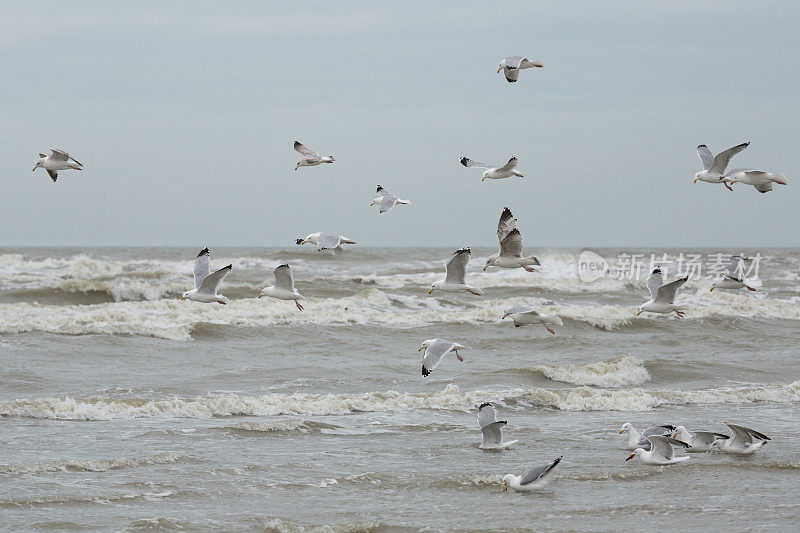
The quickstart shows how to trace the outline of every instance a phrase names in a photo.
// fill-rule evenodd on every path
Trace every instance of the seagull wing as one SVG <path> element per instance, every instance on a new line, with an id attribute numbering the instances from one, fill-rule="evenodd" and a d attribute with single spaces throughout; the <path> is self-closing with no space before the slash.
<path id="1" fill-rule="evenodd" d="M 672 434 L 675 430 L 675 426 L 669 425 L 662 425 L 660 426 L 653 426 L 646 429 L 642 432 L 642 437 L 647 437 L 653 435 L 657 435 L 668 436 Z"/>
<path id="2" fill-rule="evenodd" d="M 482 429 L 491 424 L 498 422 L 497 417 L 497 412 L 495 408 L 489 403 L 483 403 L 479 408 L 477 417 L 480 428 Z"/>
<path id="3" fill-rule="evenodd" d="M 501 215 L 498 223 L 497 234 L 499 242 L 502 243 L 505 238 L 517 227 L 517 220 L 513 216 L 509 208 L 505 207 Z"/>
<path id="4" fill-rule="evenodd" d="M 752 442 L 753 437 L 763 441 L 767 441 L 772 440 L 762 433 L 746 427 L 726 422 L 725 423 L 731 430 L 735 434 L 731 436 L 733 438 L 738 436 L 746 438 L 747 441 Z"/>
<path id="5" fill-rule="evenodd" d="M 318 157 L 317 153 L 309 149 L 298 141 L 294 141 L 294 149 L 298 152 L 305 156 L 310 157 Z"/>
<path id="6" fill-rule="evenodd" d="M 232 265 L 228 265 L 210 274 L 204 278 L 198 290 L 200 292 L 210 294 L 216 294 L 220 283 L 230 271 L 232 269 Z"/>
<path id="7" fill-rule="evenodd" d="M 544 68 L 545 64 L 539 61 L 532 61 L 527 58 L 523 58 L 521 62 L 519 67 L 520 69 L 535 68 Z"/>
<path id="8" fill-rule="evenodd" d="M 274 272 L 275 280 L 275 287 L 287 290 L 291 292 L 295 291 L 292 271 L 288 264 L 284 264 L 275 268 Z"/>
<path id="9" fill-rule="evenodd" d="M 688 444 L 678 440 L 669 437 L 657 435 L 652 435 L 646 438 L 651 444 L 651 453 L 660 455 L 667 460 L 671 460 L 674 456 L 674 451 L 673 446 L 680 446 L 687 448 Z"/>
<path id="10" fill-rule="evenodd" d="M 397 202 L 397 197 L 390 193 L 381 193 L 382 197 L 379 209 L 379 213 L 383 213 L 391 209 Z"/>
<path id="11" fill-rule="evenodd" d="M 525 485 L 533 483 L 547 475 L 554 468 L 558 465 L 564 456 L 560 456 L 550 463 L 542 466 L 536 467 L 527 472 L 520 480 L 520 485 Z"/>
<path id="12" fill-rule="evenodd" d="M 515 157 L 511 157 L 507 163 L 503 166 L 498 169 L 499 171 L 503 171 L 505 172 L 510 171 L 517 167 L 518 163 L 518 159 Z"/>
<path id="13" fill-rule="evenodd" d="M 709 170 L 714 161 L 714 157 L 712 153 L 709 148 L 705 145 L 699 145 L 697 148 L 697 153 L 701 160 L 703 165 L 704 170 Z"/>
<path id="14" fill-rule="evenodd" d="M 57 171 L 48 169 L 46 169 L 47 172 L 51 178 L 54 183 L 57 181 L 58 174 Z"/>
<path id="15" fill-rule="evenodd" d="M 772 190 L 773 190 L 773 185 L 772 181 L 767 183 L 753 186 L 759 191 L 759 192 L 764 193 L 768 192 Z"/>
<path id="16" fill-rule="evenodd" d="M 651 296 L 651 299 L 654 300 L 657 298 L 659 289 L 663 284 L 663 277 L 661 269 L 657 266 L 652 272 L 648 278 L 646 284 Z"/>
<path id="17" fill-rule="evenodd" d="M 658 290 L 656 300 L 665 301 L 673 305 L 678 288 L 679 289 L 688 279 L 688 276 L 687 276 L 661 286 Z"/>
<path id="18" fill-rule="evenodd" d="M 335 234 L 325 233 L 321 233 L 317 240 L 318 251 L 322 251 L 328 249 L 334 249 L 340 244 L 341 240 L 339 236 Z"/>
<path id="19" fill-rule="evenodd" d="M 490 166 L 490 165 L 472 160 L 465 156 L 460 159 L 461 164 L 466 167 L 473 168 L 480 168 L 487 169 L 494 168 Z"/>
<path id="20" fill-rule="evenodd" d="M 748 260 L 748 258 L 736 255 L 734 255 L 729 257 L 725 264 L 726 270 L 726 276 L 736 281 L 743 281 L 744 266 L 744 262 Z"/>
<path id="21" fill-rule="evenodd" d="M 68 161 L 70 158 L 69 154 L 63 151 L 58 149 L 52 148 L 51 151 L 51 155 L 50 157 L 56 160 Z"/>
<path id="22" fill-rule="evenodd" d="M 732 158 L 737 154 L 744 150 L 750 143 L 746 142 L 723 151 L 716 155 L 709 170 L 723 174 L 724 174 Z"/>
<path id="23" fill-rule="evenodd" d="M 210 274 L 210 256 L 209 249 L 206 247 L 200 251 L 194 262 L 194 267 L 193 271 L 194 275 L 195 289 L 199 289 L 202 283 L 204 278 Z"/>
<path id="24" fill-rule="evenodd" d="M 520 56 L 510 56 L 505 58 L 505 67 L 509 69 L 519 69 L 523 61 L 527 60 L 527 58 Z"/>
<path id="25" fill-rule="evenodd" d="M 470 248 L 461 248 L 455 252 L 446 262 L 446 275 L 445 282 L 450 283 L 465 284 L 466 267 L 471 255 L 471 251 Z"/>
<path id="26" fill-rule="evenodd" d="M 531 314 L 538 317 L 538 313 L 531 307 L 523 306 L 513 306 L 505 309 L 503 313 L 507 315 L 516 314 Z"/>
<path id="27" fill-rule="evenodd" d="M 444 356 L 448 353 L 455 347 L 455 343 L 450 341 L 437 339 L 437 341 L 426 349 L 424 353 L 422 368 L 422 376 L 428 376 L 438 365 Z"/>
<path id="28" fill-rule="evenodd" d="M 500 255 L 503 256 L 522 257 L 523 247 L 523 240 L 519 230 L 515 228 L 500 242 Z"/>

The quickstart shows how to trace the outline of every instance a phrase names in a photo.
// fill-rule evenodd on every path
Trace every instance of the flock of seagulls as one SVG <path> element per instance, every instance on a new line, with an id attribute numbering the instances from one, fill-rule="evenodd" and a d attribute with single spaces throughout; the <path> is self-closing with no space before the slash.
<path id="1" fill-rule="evenodd" d="M 627 448 L 633 451 L 626 460 L 637 458 L 646 465 L 665 465 L 686 461 L 689 456 L 675 456 L 675 449 L 680 448 L 690 452 L 707 452 L 715 449 L 734 454 L 752 454 L 771 439 L 761 433 L 735 424 L 727 423 L 731 436 L 709 431 L 689 431 L 683 426 L 654 426 L 639 433 L 628 423 L 619 432 L 628 434 Z M 727 170 L 732 158 L 748 147 L 750 143 L 743 143 L 714 155 L 706 145 L 696 147 L 704 169 L 694 175 L 694 181 L 722 184 L 730 190 L 735 183 L 751 184 L 761 193 L 772 191 L 774 184 L 788 185 L 786 176 L 761 170 L 744 168 Z M 522 236 L 510 209 L 505 207 L 496 226 L 500 250 L 486 259 L 483 270 L 492 267 L 511 269 L 521 268 L 532 273 L 541 262 L 533 255 L 524 255 Z M 201 249 L 194 262 L 194 288 L 183 293 L 180 299 L 206 303 L 228 304 L 230 300 L 218 292 L 220 284 L 233 267 L 232 263 L 211 273 L 208 247 Z M 646 284 L 652 298 L 639 307 L 637 315 L 646 312 L 683 316 L 686 308 L 675 303 L 676 293 L 689 278 L 685 277 L 664 284 L 662 270 L 657 266 L 651 273 Z M 471 256 L 470 247 L 463 247 L 455 251 L 445 263 L 446 278 L 433 283 L 428 292 L 484 294 L 482 290 L 466 282 L 467 266 Z M 481 450 L 503 450 L 518 442 L 503 440 L 503 429 L 508 422 L 498 419 L 494 405 L 485 402 L 478 407 L 478 423 L 482 433 Z M 548 463 L 531 469 L 522 475 L 505 474 L 501 487 L 502 491 L 530 492 L 543 486 L 564 455 Z M 465 359 L 458 352 L 468 348 L 456 342 L 439 338 L 425 340 L 417 351 L 423 351 L 422 376 L 429 376 L 447 355 L 452 353 L 460 363 Z M 257 298 L 267 297 L 294 302 L 299 311 L 304 309 L 299 301 L 307 299 L 295 289 L 292 269 L 287 263 L 274 268 L 274 284 L 263 289 Z M 747 288 L 751 292 L 761 287 L 760 279 L 744 277 L 742 265 L 749 258 L 732 255 L 722 277 L 715 282 L 710 290 Z M 540 314 L 533 307 L 508 307 L 500 319 L 511 318 L 515 327 L 540 324 L 554 335 L 553 326 L 564 326 L 561 317 Z M 44 168 L 55 183 L 61 170 L 83 170 L 82 164 L 63 150 L 53 149 L 50 156 L 40 153 L 33 169 Z M 525 176 L 517 170 L 519 160 L 513 156 L 503 166 L 492 166 L 463 156 L 459 161 L 464 167 L 483 169 L 481 181 Z M 314 244 L 319 252 L 340 250 L 343 244 L 354 245 L 355 241 L 335 233 L 317 232 L 295 240 L 297 245 Z M 509 83 L 518 82 L 521 69 L 544 68 L 544 63 L 519 56 L 510 56 L 501 60 L 497 72 L 502 72 Z M 294 169 L 335 163 L 333 155 L 321 156 L 298 141 L 292 146 L 301 156 Z M 410 201 L 401 199 L 378 184 L 377 195 L 370 204 L 379 206 L 379 213 L 386 213 L 398 205 L 411 205 Z"/>

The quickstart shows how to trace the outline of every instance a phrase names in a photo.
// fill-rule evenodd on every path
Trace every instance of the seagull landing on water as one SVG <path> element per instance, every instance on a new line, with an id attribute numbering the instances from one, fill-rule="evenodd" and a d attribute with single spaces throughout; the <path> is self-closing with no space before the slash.
<path id="1" fill-rule="evenodd" d="M 304 239 L 300 238 L 296 239 L 296 245 L 303 245 L 307 243 L 311 243 L 317 246 L 317 251 L 340 249 L 340 244 L 355 244 L 357 243 L 343 236 L 330 233 L 318 232 L 307 235 Z"/>
<path id="2" fill-rule="evenodd" d="M 49 156 L 39 152 L 39 158 L 35 163 L 33 171 L 40 167 L 45 169 L 51 178 L 53 182 L 57 182 L 58 170 L 64 170 L 68 169 L 81 170 L 83 165 L 64 151 L 56 149 L 51 149 L 51 155 Z"/>
<path id="3" fill-rule="evenodd" d="M 483 295 L 482 290 L 471 286 L 465 283 L 466 268 L 471 255 L 470 247 L 467 247 L 456 250 L 446 263 L 446 279 L 434 282 L 428 292 L 430 294 L 436 290 L 455 293 L 462 292 L 469 292 L 475 295 Z"/>
<path id="4" fill-rule="evenodd" d="M 532 61 L 525 57 L 519 56 L 509 56 L 500 61 L 497 73 L 503 71 L 506 79 L 510 84 L 518 81 L 520 70 L 530 68 L 542 68 L 546 65 L 539 61 Z"/>
<path id="5" fill-rule="evenodd" d="M 225 305 L 231 301 L 228 298 L 217 293 L 218 288 L 221 282 L 232 269 L 231 264 L 210 274 L 210 254 L 207 247 L 200 251 L 195 261 L 194 266 L 194 271 L 195 289 L 186 292 L 181 296 L 181 300 L 187 299 L 204 303 L 217 303 Z"/>
<path id="6" fill-rule="evenodd" d="M 453 352 L 460 363 L 465 360 L 458 354 L 458 349 L 467 349 L 463 345 L 446 340 L 437 338 L 423 341 L 418 351 L 424 350 L 422 366 L 422 375 L 426 377 L 431 374 L 436 367 L 440 363 L 444 356 L 451 352 Z"/>
<path id="7" fill-rule="evenodd" d="M 651 299 L 640 306 L 636 316 L 645 311 L 654 313 L 667 314 L 674 311 L 678 317 L 683 318 L 686 307 L 674 304 L 676 294 L 679 288 L 688 280 L 687 276 L 666 284 L 663 283 L 663 278 L 661 269 L 657 266 L 648 278 L 646 283 L 651 295 Z"/>
<path id="8" fill-rule="evenodd" d="M 731 430 L 732 434 L 729 438 L 717 438 L 711 444 L 710 449 L 717 448 L 726 453 L 741 455 L 749 455 L 754 453 L 771 439 L 765 435 L 752 429 L 726 422 L 724 423 Z"/>
<path id="9" fill-rule="evenodd" d="M 788 185 L 788 180 L 785 175 L 752 169 L 734 169 L 726 173 L 726 178 L 730 178 L 730 185 L 737 183 L 741 183 L 754 186 L 755 189 L 762 193 L 765 193 L 773 190 L 773 184 Z"/>
<path id="10" fill-rule="evenodd" d="M 626 449 L 631 450 L 635 450 L 638 446 L 646 450 L 650 450 L 650 442 L 645 438 L 653 435 L 666 436 L 670 436 L 677 428 L 672 425 L 651 426 L 644 430 L 641 434 L 629 423 L 624 423 L 618 434 L 627 433 L 627 439 Z"/>
<path id="11" fill-rule="evenodd" d="M 294 149 L 303 156 L 296 166 L 295 170 L 303 166 L 316 166 L 323 163 L 333 163 L 335 160 L 333 156 L 324 156 L 320 157 L 317 153 L 309 149 L 298 141 L 294 141 Z"/>
<path id="12" fill-rule="evenodd" d="M 506 420 L 501 421 L 497 420 L 497 410 L 489 403 L 484 403 L 479 406 L 477 418 L 482 433 L 482 441 L 480 447 L 482 449 L 491 449 L 496 450 L 501 449 L 505 449 L 519 441 L 517 440 L 503 442 L 503 427 L 508 424 Z"/>
<path id="13" fill-rule="evenodd" d="M 706 145 L 699 145 L 697 148 L 697 153 L 702 162 L 704 170 L 695 174 L 694 182 L 695 184 L 698 180 L 710 183 L 723 183 L 729 190 L 733 190 L 729 183 L 732 180 L 726 176 L 726 170 L 732 158 L 749 146 L 749 141 L 723 151 L 714 156 L 710 150 Z"/>
<path id="14" fill-rule="evenodd" d="M 557 332 L 549 326 L 554 325 L 563 326 L 563 322 L 560 317 L 540 314 L 531 307 L 507 307 L 501 317 L 501 320 L 507 317 L 511 317 L 514 322 L 515 327 L 521 327 L 526 325 L 541 324 L 553 335 Z"/>
<path id="15" fill-rule="evenodd" d="M 744 263 L 751 260 L 750 258 L 736 255 L 729 257 L 726 267 L 726 273 L 712 283 L 711 292 L 715 289 L 737 289 L 745 287 L 750 291 L 755 291 L 762 287 L 762 281 L 757 277 L 748 278 L 744 277 Z"/>
<path id="16" fill-rule="evenodd" d="M 497 229 L 497 234 L 500 248 L 498 252 L 488 257 L 483 268 L 484 272 L 490 266 L 495 266 L 503 268 L 515 268 L 520 267 L 529 272 L 533 272 L 536 270 L 531 266 L 539 266 L 540 262 L 535 256 L 523 257 L 523 239 L 517 227 L 517 219 L 514 218 L 509 208 L 505 207 L 500 217 Z"/>
<path id="17" fill-rule="evenodd" d="M 380 195 L 370 203 L 370 206 L 379 205 L 379 213 L 383 213 L 388 211 L 397 204 L 404 205 L 411 205 L 410 201 L 401 199 L 389 192 L 380 185 L 378 185 L 376 191 Z"/>
<path id="18" fill-rule="evenodd" d="M 283 300 L 293 300 L 299 310 L 303 311 L 303 306 L 298 302 L 307 298 L 298 293 L 294 285 L 292 270 L 288 264 L 284 264 L 275 268 L 274 273 L 275 281 L 275 285 L 264 288 L 260 293 L 258 298 L 265 296 Z"/>
<path id="19" fill-rule="evenodd" d="M 511 157 L 507 163 L 501 167 L 493 167 L 487 164 L 472 160 L 465 156 L 460 159 L 462 165 L 469 168 L 479 168 L 488 169 L 483 172 L 481 182 L 488 178 L 489 179 L 505 179 L 513 176 L 524 177 L 523 174 L 515 170 L 518 164 L 518 159 L 515 157 Z"/>
<path id="20" fill-rule="evenodd" d="M 544 486 L 549 480 L 549 474 L 560 462 L 563 458 L 563 455 L 546 465 L 535 467 L 522 476 L 517 476 L 512 474 L 508 474 L 503 477 L 503 481 L 500 488 L 501 492 L 507 492 L 509 487 L 518 492 L 531 492 Z"/>
<path id="21" fill-rule="evenodd" d="M 688 444 L 670 437 L 657 435 L 652 435 L 646 438 L 650 443 L 650 447 L 649 451 L 643 448 L 636 448 L 626 459 L 627 462 L 637 456 L 643 464 L 654 465 L 666 465 L 678 463 L 690 459 L 690 456 L 675 456 L 673 445 L 686 449 L 690 447 Z"/>
<path id="22" fill-rule="evenodd" d="M 725 440 L 730 438 L 726 435 L 714 432 L 702 431 L 688 431 L 684 426 L 680 425 L 675 428 L 672 438 L 679 440 L 688 444 L 689 446 L 685 451 L 693 453 L 710 451 L 714 441 L 718 439 Z"/>

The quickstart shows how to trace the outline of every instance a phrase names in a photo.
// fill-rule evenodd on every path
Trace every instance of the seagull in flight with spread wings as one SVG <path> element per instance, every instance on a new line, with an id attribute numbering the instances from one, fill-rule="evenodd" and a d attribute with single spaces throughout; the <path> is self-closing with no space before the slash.
<path id="1" fill-rule="evenodd" d="M 53 148 L 50 156 L 40 153 L 33 169 L 33 171 L 40 167 L 46 170 L 53 182 L 56 182 L 58 177 L 58 171 L 67 169 L 82 170 L 82 164 L 65 152 L 61 150 Z"/>
<path id="2" fill-rule="evenodd" d="M 315 151 L 311 150 L 298 141 L 294 141 L 294 149 L 303 156 L 296 166 L 295 170 L 303 166 L 316 166 L 325 163 L 333 163 L 335 160 L 332 155 L 320 157 Z"/>
<path id="3" fill-rule="evenodd" d="M 217 293 L 218 288 L 221 282 L 232 269 L 232 263 L 210 274 L 210 253 L 207 247 L 200 251 L 195 261 L 194 266 L 194 273 L 195 289 L 183 293 L 181 300 L 187 299 L 204 303 L 217 303 L 225 305 L 231 301 L 228 298 Z"/>
<path id="4" fill-rule="evenodd" d="M 525 57 L 519 56 L 509 56 L 500 61 L 497 73 L 503 71 L 506 79 L 509 83 L 517 82 L 519 78 L 520 69 L 537 68 L 542 68 L 546 65 L 539 61 L 532 61 Z"/>

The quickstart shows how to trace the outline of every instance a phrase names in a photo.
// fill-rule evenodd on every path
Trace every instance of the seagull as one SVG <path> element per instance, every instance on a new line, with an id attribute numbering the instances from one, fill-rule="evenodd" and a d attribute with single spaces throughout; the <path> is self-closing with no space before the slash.
<path id="1" fill-rule="evenodd" d="M 479 407 L 477 416 L 479 425 L 482 432 L 482 441 L 480 447 L 482 449 L 505 449 L 518 442 L 518 440 L 503 442 L 503 428 L 507 423 L 507 421 L 498 421 L 496 409 L 489 403 L 482 403 Z"/>
<path id="2" fill-rule="evenodd" d="M 636 316 L 645 311 L 662 314 L 670 313 L 674 311 L 678 317 L 683 318 L 685 307 L 677 305 L 674 302 L 677 290 L 688 280 L 688 276 L 679 279 L 663 285 L 663 279 L 661 269 L 657 266 L 648 278 L 646 283 L 651 295 L 651 299 L 640 306 Z"/>
<path id="3" fill-rule="evenodd" d="M 744 263 L 751 259 L 743 256 L 734 255 L 729 257 L 726 267 L 726 273 L 712 283 L 711 292 L 715 289 L 738 289 L 744 287 L 751 291 L 755 291 L 762 286 L 762 282 L 758 277 L 744 278 Z"/>
<path id="4" fill-rule="evenodd" d="M 194 271 L 195 289 L 183 293 L 181 300 L 187 299 L 205 303 L 211 303 L 216 302 L 220 304 L 225 305 L 231 301 L 228 298 L 217 293 L 218 286 L 232 268 L 232 263 L 210 274 L 210 255 L 209 250 L 206 246 L 198 255 L 194 263 Z"/>
<path id="5" fill-rule="evenodd" d="M 563 458 L 563 454 L 550 463 L 542 466 L 536 467 L 530 470 L 524 475 L 520 477 L 512 474 L 508 474 L 503 477 L 503 481 L 500 488 L 501 491 L 508 492 L 508 486 L 518 492 L 531 492 L 544 486 L 549 480 L 549 474 L 560 462 Z"/>
<path id="6" fill-rule="evenodd" d="M 307 299 L 298 293 L 295 287 L 291 267 L 287 264 L 283 264 L 275 268 L 274 272 L 275 280 L 275 285 L 264 288 L 260 293 L 258 298 L 265 296 L 271 297 L 283 300 L 293 300 L 299 310 L 303 311 L 303 307 L 298 301 Z"/>
<path id="7" fill-rule="evenodd" d="M 638 456 L 643 464 L 654 465 L 668 465 L 688 460 L 690 456 L 675 456 L 673 446 L 690 447 L 687 443 L 666 436 L 652 435 L 647 438 L 651 445 L 649 451 L 643 448 L 636 448 L 626 459 L 626 461 Z"/>
<path id="8" fill-rule="evenodd" d="M 764 193 L 771 191 L 774 183 L 784 185 L 788 185 L 788 181 L 785 175 L 752 169 L 734 169 L 726 173 L 726 178 L 730 178 L 730 186 L 734 183 L 741 183 L 754 186 L 759 192 Z"/>
<path id="9" fill-rule="evenodd" d="M 461 292 L 469 292 L 475 295 L 483 295 L 482 290 L 471 286 L 465 283 L 466 269 L 467 264 L 471 255 L 470 247 L 467 247 L 456 250 L 446 263 L 446 279 L 434 282 L 428 292 L 430 294 L 435 290 L 439 290 L 443 292 L 450 292 L 454 293 Z"/>
<path id="10" fill-rule="evenodd" d="M 717 439 L 724 440 L 730 438 L 726 435 L 714 432 L 702 431 L 695 431 L 689 432 L 684 426 L 680 425 L 675 428 L 672 438 L 679 440 L 688 444 L 687 452 L 709 452 L 713 443 Z"/>
<path id="11" fill-rule="evenodd" d="M 317 232 L 312 234 L 307 235 L 304 239 L 300 238 L 296 239 L 296 244 L 299 245 L 310 243 L 317 245 L 318 251 L 339 249 L 341 244 L 356 244 L 355 242 L 343 236 L 330 233 Z"/>
<path id="12" fill-rule="evenodd" d="M 510 56 L 501 60 L 497 72 L 498 74 L 502 70 L 506 79 L 509 83 L 513 83 L 517 81 L 519 77 L 519 73 L 521 69 L 534 68 L 542 68 L 546 65 L 539 61 L 530 61 L 528 58 L 519 56 Z"/>
<path id="13" fill-rule="evenodd" d="M 545 315 L 540 314 L 531 307 L 507 307 L 501 316 L 501 320 L 507 317 L 511 317 L 514 322 L 515 327 L 520 327 L 533 324 L 542 324 L 551 334 L 555 335 L 555 330 L 550 327 L 550 325 L 564 326 L 561 318 L 557 316 Z"/>
<path id="14" fill-rule="evenodd" d="M 733 454 L 746 455 L 753 454 L 771 438 L 757 431 L 741 426 L 725 422 L 733 434 L 728 438 L 718 438 L 713 441 L 710 447 L 712 449 L 718 448 L 724 452 Z"/>
<path id="15" fill-rule="evenodd" d="M 376 192 L 380 195 L 370 203 L 370 206 L 379 205 L 379 213 L 383 213 L 389 211 L 396 204 L 407 205 L 411 205 L 411 202 L 406 200 L 400 199 L 393 194 L 389 192 L 380 185 L 378 185 Z"/>
<path id="16" fill-rule="evenodd" d="M 672 425 L 651 426 L 644 430 L 641 434 L 629 423 L 624 423 L 618 434 L 627 432 L 628 440 L 626 449 L 631 450 L 635 450 L 638 446 L 648 450 L 650 449 L 650 442 L 645 438 L 654 435 L 665 436 L 669 436 L 675 431 L 676 427 Z"/>
<path id="17" fill-rule="evenodd" d="M 67 153 L 61 150 L 52 148 L 50 157 L 39 152 L 39 158 L 35 163 L 33 171 L 40 167 L 45 169 L 51 178 L 53 182 L 57 182 L 58 170 L 64 170 L 68 169 L 81 170 L 83 165 Z"/>
<path id="18" fill-rule="evenodd" d="M 459 361 L 463 363 L 464 359 L 458 354 L 458 349 L 467 349 L 463 345 L 446 340 L 437 338 L 437 339 L 424 340 L 418 351 L 425 350 L 423 354 L 422 371 L 422 376 L 429 376 L 446 354 L 453 352 Z"/>
<path id="19" fill-rule="evenodd" d="M 323 163 L 333 163 L 335 160 L 333 156 L 325 156 L 321 157 L 315 152 L 309 149 L 298 141 L 294 141 L 294 149 L 303 156 L 296 166 L 295 170 L 302 166 L 316 166 Z"/>
<path id="20" fill-rule="evenodd" d="M 517 228 L 517 219 L 514 218 L 509 208 L 505 207 L 498 222 L 497 233 L 500 248 L 498 252 L 488 257 L 483 268 L 484 272 L 490 266 L 495 266 L 503 268 L 515 268 L 520 267 L 529 272 L 533 272 L 536 270 L 530 265 L 539 266 L 540 262 L 535 256 L 523 257 L 523 240 L 521 234 Z"/>
<path id="21" fill-rule="evenodd" d="M 704 170 L 695 174 L 694 184 L 699 180 L 711 183 L 724 183 L 729 190 L 733 190 L 729 183 L 730 179 L 726 177 L 726 170 L 732 158 L 749 146 L 749 141 L 723 151 L 714 156 L 710 150 L 706 145 L 698 145 L 697 152 L 702 162 Z"/>
<path id="22" fill-rule="evenodd" d="M 507 163 L 501 167 L 493 167 L 487 164 L 474 161 L 465 156 L 460 159 L 462 165 L 469 168 L 479 168 L 488 169 L 483 172 L 481 182 L 488 178 L 491 179 L 501 179 L 508 178 L 513 176 L 524 177 L 523 174 L 515 170 L 518 164 L 518 159 L 515 157 L 511 157 Z"/>

